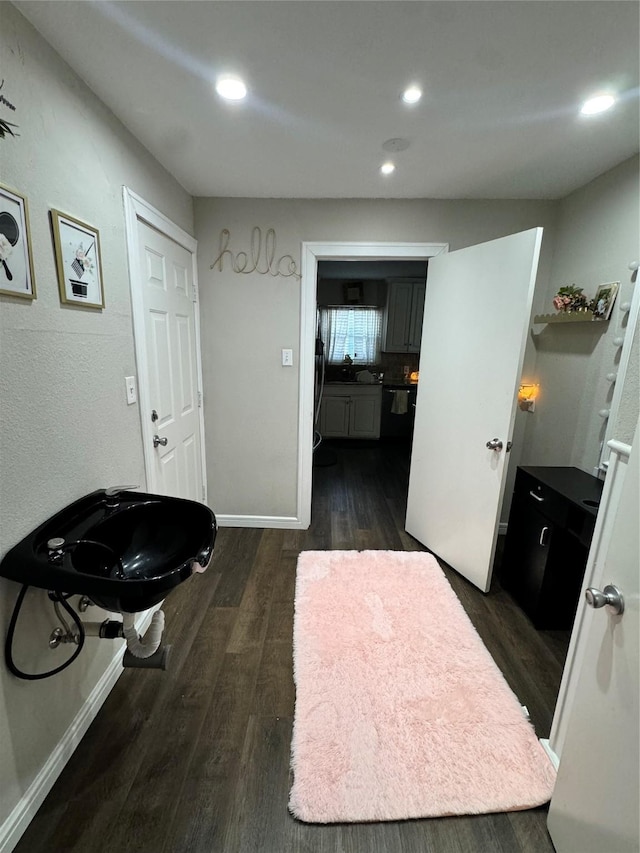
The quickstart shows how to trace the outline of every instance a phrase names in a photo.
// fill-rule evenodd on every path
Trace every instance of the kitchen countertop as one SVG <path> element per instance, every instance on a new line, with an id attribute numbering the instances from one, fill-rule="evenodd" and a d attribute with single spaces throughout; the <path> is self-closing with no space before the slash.
<path id="1" fill-rule="evenodd" d="M 325 386 L 334 386 L 355 385 L 364 387 L 377 386 L 382 385 L 381 381 L 376 381 L 367 383 L 363 382 L 359 382 L 355 380 L 339 380 L 325 381 Z"/>
<path id="2" fill-rule="evenodd" d="M 409 390 L 413 388 L 417 388 L 418 384 L 417 382 L 409 382 L 407 383 L 399 381 L 400 382 L 389 382 L 383 381 L 383 386 L 388 388 L 402 390 Z"/>
<path id="3" fill-rule="evenodd" d="M 354 380 L 328 380 L 324 382 L 325 386 L 333 386 L 356 385 L 365 387 L 382 385 L 385 388 L 403 390 L 410 390 L 413 388 L 417 388 L 418 384 L 417 382 L 413 382 L 405 383 L 400 381 L 398 382 L 376 381 L 367 383 Z"/>

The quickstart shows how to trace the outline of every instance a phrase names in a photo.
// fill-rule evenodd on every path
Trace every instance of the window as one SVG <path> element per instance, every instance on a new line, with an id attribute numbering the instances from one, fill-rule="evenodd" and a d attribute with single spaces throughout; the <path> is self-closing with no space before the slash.
<path id="1" fill-rule="evenodd" d="M 355 364 L 367 364 L 371 365 L 379 363 L 380 358 L 382 331 L 382 308 L 357 306 L 358 307 L 320 307 L 320 332 L 325 345 L 325 355 L 329 364 L 343 363 L 345 355 L 349 355 Z"/>

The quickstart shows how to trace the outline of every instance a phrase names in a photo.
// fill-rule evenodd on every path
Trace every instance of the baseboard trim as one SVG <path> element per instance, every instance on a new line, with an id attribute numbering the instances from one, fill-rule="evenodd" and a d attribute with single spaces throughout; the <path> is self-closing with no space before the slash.
<path id="1" fill-rule="evenodd" d="M 223 515 L 215 514 L 219 527 L 263 528 L 300 529 L 306 529 L 308 525 L 305 525 L 298 517 L 274 516 L 261 516 Z"/>
<path id="2" fill-rule="evenodd" d="M 99 680 L 87 698 L 69 727 L 33 781 L 0 828 L 0 853 L 11 853 L 24 833 L 75 750 L 123 671 L 122 662 L 123 647 L 120 643 L 118 649 Z M 146 612 L 137 626 L 139 633 L 144 633 L 150 622 L 155 609 Z"/>
<path id="3" fill-rule="evenodd" d="M 547 754 L 557 772 L 559 765 L 559 758 L 550 745 L 549 739 L 538 739 L 541 745 Z"/>
<path id="4" fill-rule="evenodd" d="M 303 523 L 298 517 L 247 515 L 249 516 L 226 514 L 216 514 L 217 523 L 219 527 L 258 528 L 299 529 L 307 529 L 308 525 Z M 498 530 L 499 535 L 506 535 L 509 524 L 500 522 Z"/>

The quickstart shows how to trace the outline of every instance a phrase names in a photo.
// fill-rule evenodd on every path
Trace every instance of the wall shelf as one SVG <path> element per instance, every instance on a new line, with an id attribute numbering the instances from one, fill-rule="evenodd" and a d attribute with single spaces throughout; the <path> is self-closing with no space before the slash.
<path id="1" fill-rule="evenodd" d="M 599 323 L 606 322 L 604 319 L 594 317 L 593 312 L 589 311 L 579 311 L 575 312 L 571 312 L 548 314 L 536 315 L 533 320 L 534 324 L 564 323 L 591 322 Z"/>

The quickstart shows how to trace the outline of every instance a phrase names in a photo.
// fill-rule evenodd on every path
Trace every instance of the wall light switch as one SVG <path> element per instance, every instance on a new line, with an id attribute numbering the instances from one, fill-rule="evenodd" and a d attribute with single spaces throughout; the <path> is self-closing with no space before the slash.
<path id="1" fill-rule="evenodd" d="M 129 405 L 137 403 L 137 394 L 135 376 L 125 377 L 127 404 Z"/>
<path id="2" fill-rule="evenodd" d="M 293 349 L 282 349 L 282 366 L 293 366 Z"/>

